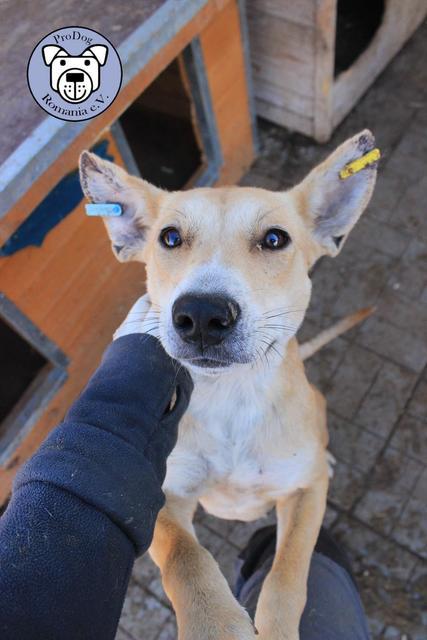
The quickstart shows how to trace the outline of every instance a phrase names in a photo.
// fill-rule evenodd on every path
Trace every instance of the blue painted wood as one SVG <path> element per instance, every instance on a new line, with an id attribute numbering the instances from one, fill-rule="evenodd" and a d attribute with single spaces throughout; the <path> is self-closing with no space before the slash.
<path id="1" fill-rule="evenodd" d="M 199 130 L 203 146 L 204 155 L 207 161 L 206 169 L 197 179 L 195 186 L 211 186 L 218 179 L 219 170 L 223 163 L 222 151 L 206 71 L 202 50 L 199 38 L 195 38 L 183 51 L 183 58 L 189 82 Z"/>
<path id="2" fill-rule="evenodd" d="M 12 255 L 18 251 L 30 246 L 42 246 L 44 240 L 48 233 L 53 229 L 68 215 L 73 211 L 83 198 L 83 193 L 80 185 L 78 169 L 62 179 L 19 227 L 0 249 L 0 258 Z M 108 141 L 104 140 L 96 144 L 92 150 L 103 159 L 114 160 L 112 155 L 108 153 Z"/>

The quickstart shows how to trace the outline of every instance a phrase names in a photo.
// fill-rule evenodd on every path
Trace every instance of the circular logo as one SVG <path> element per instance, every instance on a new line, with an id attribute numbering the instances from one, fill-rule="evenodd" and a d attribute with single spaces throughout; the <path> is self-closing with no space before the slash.
<path id="1" fill-rule="evenodd" d="M 108 108 L 117 96 L 122 82 L 122 68 L 119 56 L 115 48 L 104 36 L 89 28 L 73 26 L 53 31 L 46 36 L 36 45 L 29 59 L 27 70 L 27 79 L 29 88 L 33 97 L 42 109 L 54 117 L 68 121 L 81 121 L 90 119 L 100 114 Z"/>

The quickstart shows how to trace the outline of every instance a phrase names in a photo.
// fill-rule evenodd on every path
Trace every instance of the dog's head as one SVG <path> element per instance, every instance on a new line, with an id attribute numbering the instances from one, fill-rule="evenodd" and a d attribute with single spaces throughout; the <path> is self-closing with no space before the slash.
<path id="1" fill-rule="evenodd" d="M 121 261 L 138 260 L 146 264 L 148 291 L 158 318 L 161 340 L 167 352 L 195 372 L 218 373 L 230 368 L 276 357 L 300 326 L 309 302 L 311 287 L 309 269 L 321 255 L 337 256 L 350 231 L 368 204 L 376 178 L 376 163 L 344 180 L 339 177 L 340 170 L 347 164 L 374 148 L 374 139 L 370 131 L 364 131 L 346 142 L 307 176 L 303 182 L 287 192 L 273 192 L 257 188 L 233 187 L 201 188 L 180 192 L 165 192 L 138 178 L 129 176 L 124 170 L 87 152 L 82 153 L 80 167 L 82 188 L 92 202 L 121 203 L 124 214 L 117 218 L 104 218 L 116 257 Z"/>
<path id="2" fill-rule="evenodd" d="M 62 98 L 68 102 L 77 103 L 84 101 L 100 86 L 100 66 L 104 65 L 107 59 L 108 49 L 105 45 L 94 45 L 89 47 L 79 56 L 71 56 L 61 47 L 54 45 L 43 46 L 43 56 L 45 64 L 50 67 L 50 84 L 52 89 L 60 94 Z"/>

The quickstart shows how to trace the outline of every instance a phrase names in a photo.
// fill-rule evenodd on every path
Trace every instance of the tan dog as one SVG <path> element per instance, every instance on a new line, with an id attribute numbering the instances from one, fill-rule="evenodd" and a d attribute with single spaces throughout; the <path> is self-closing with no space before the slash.
<path id="1" fill-rule="evenodd" d="M 247 615 L 234 598 L 214 559 L 197 541 L 191 521 L 198 502 L 220 518 L 254 520 L 276 506 L 278 525 L 277 549 L 273 566 L 262 588 L 254 621 L 261 640 L 297 640 L 300 617 L 305 605 L 309 563 L 324 514 L 329 476 L 325 399 L 307 380 L 302 359 L 334 335 L 352 325 L 363 313 L 299 349 L 295 336 L 309 304 L 311 288 L 309 269 L 322 254 L 337 255 L 351 229 L 368 204 L 376 179 L 376 163 L 343 181 L 338 174 L 344 166 L 374 148 L 374 137 L 366 130 L 343 144 L 299 185 L 287 192 L 272 192 L 257 188 L 227 187 L 168 193 L 85 151 L 81 158 L 81 180 L 85 195 L 94 203 L 121 203 L 125 215 L 105 220 L 115 254 L 120 261 L 138 260 L 147 264 L 147 289 L 155 311 L 154 330 L 168 353 L 190 369 L 195 385 L 190 405 L 179 427 L 178 443 L 169 459 L 164 489 L 168 500 L 158 519 L 150 553 L 162 572 L 164 587 L 175 609 L 181 640 L 254 638 L 254 629 Z"/>

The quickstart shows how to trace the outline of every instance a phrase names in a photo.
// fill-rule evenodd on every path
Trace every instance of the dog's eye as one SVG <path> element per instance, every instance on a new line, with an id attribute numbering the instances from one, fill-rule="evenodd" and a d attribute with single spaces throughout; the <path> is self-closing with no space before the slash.
<path id="1" fill-rule="evenodd" d="M 90 60 L 85 60 L 85 66 L 89 66 L 90 64 Z"/>
<path id="2" fill-rule="evenodd" d="M 160 243 L 164 246 L 168 248 L 176 248 L 182 244 L 182 240 L 181 236 L 179 232 L 175 227 L 169 227 L 161 231 L 159 238 Z"/>
<path id="3" fill-rule="evenodd" d="M 278 228 L 271 228 L 265 234 L 261 243 L 261 247 L 267 249 L 274 250 L 278 250 L 284 248 L 290 244 L 291 240 L 289 234 L 285 231 Z"/>
<path id="4" fill-rule="evenodd" d="M 66 62 L 65 60 L 61 60 L 60 63 L 61 66 L 65 66 Z"/>

